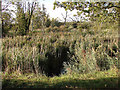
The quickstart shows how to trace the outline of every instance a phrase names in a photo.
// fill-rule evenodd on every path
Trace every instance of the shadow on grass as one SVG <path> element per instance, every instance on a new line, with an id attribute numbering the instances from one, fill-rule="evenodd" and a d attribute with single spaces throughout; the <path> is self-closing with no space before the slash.
<path id="1" fill-rule="evenodd" d="M 72 88 L 116 88 L 117 90 L 118 86 L 118 78 L 105 78 L 101 79 L 89 80 L 84 80 L 72 79 L 68 81 L 62 81 L 58 83 L 57 82 L 54 86 L 53 84 L 53 87 L 59 88 L 63 87 L 64 89 L 65 87 Z"/>
<path id="2" fill-rule="evenodd" d="M 24 80 L 12 79 L 7 79 L 3 81 L 2 86 L 3 89 L 8 88 L 45 88 L 50 86 L 46 83 L 48 82 L 44 83 L 46 82 L 34 81 L 28 81 Z"/>
<path id="3" fill-rule="evenodd" d="M 60 81 L 59 79 L 59 82 L 53 83 L 54 82 L 50 83 L 49 81 L 44 82 L 46 81 L 43 82 L 39 81 L 27 81 L 23 80 L 11 79 L 6 79 L 4 80 L 2 85 L 3 85 L 2 87 L 3 89 L 8 88 L 89 88 L 87 89 L 92 88 L 111 88 L 118 89 L 118 78 L 111 78 L 113 77 L 109 78 L 98 79 L 92 80 L 86 80 L 72 79 L 64 81 Z"/>

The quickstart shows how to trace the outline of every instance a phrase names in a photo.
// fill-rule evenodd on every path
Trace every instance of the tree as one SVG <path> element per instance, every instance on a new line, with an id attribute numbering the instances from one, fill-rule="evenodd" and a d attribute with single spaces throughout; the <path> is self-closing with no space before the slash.
<path id="1" fill-rule="evenodd" d="M 66 25 L 66 23 L 68 15 L 68 11 L 66 9 L 65 16 L 62 14 L 61 14 L 63 17 L 64 21 L 64 25 Z"/>
<path id="2" fill-rule="evenodd" d="M 11 9 L 12 10 L 8 9 L 10 5 L 11 7 L 12 3 L 13 2 L 5 1 L 7 2 L 3 1 L 0 1 L 0 5 L 2 5 L 1 10 L 0 8 L 1 13 L 1 17 L 2 25 L 1 24 L 2 28 L 2 33 L 1 33 L 3 37 L 7 35 L 9 31 L 12 27 L 12 23 L 14 18 L 13 19 L 12 14 L 13 10 Z"/>
<path id="3" fill-rule="evenodd" d="M 16 28 L 19 30 L 16 30 L 20 33 L 18 34 L 25 35 L 28 31 L 29 33 L 29 29 L 31 22 L 32 17 L 36 4 L 38 3 L 34 2 L 30 3 L 29 1 L 26 5 L 26 2 L 18 2 L 16 3 L 17 9 L 17 15 L 16 13 L 17 19 L 17 23 L 18 27 Z M 27 8 L 26 6 L 27 4 Z"/>
<path id="4" fill-rule="evenodd" d="M 12 22 L 11 18 L 11 14 L 7 12 L 3 12 L 2 15 L 2 36 L 5 36 L 11 28 Z"/>
<path id="5" fill-rule="evenodd" d="M 51 21 L 49 17 L 49 16 L 48 14 L 45 18 L 45 26 L 48 27 L 51 25 Z"/>
<path id="6" fill-rule="evenodd" d="M 17 21 L 16 24 L 17 22 L 17 33 L 19 33 L 21 35 L 25 35 L 28 28 L 27 26 L 27 22 L 25 16 L 24 8 L 22 7 L 22 3 L 21 2 L 17 2 L 16 6 L 17 4 L 17 16 L 16 14 L 17 18 L 16 17 Z"/>
<path id="7" fill-rule="evenodd" d="M 56 19 L 58 18 L 52 18 L 51 23 L 52 28 L 53 27 L 57 26 L 58 27 L 63 24 Z"/>
<path id="8" fill-rule="evenodd" d="M 80 13 L 78 13 L 79 15 L 83 14 L 89 17 L 90 17 L 91 21 L 94 21 L 95 17 L 103 17 L 99 15 L 104 15 L 104 16 L 108 14 L 105 13 L 108 13 L 107 10 L 112 8 L 112 11 L 115 13 L 112 13 L 113 15 L 112 16 L 115 15 L 114 19 L 116 16 L 116 20 L 119 21 L 118 17 L 120 13 L 119 8 L 120 10 L 120 2 L 113 2 L 115 3 L 111 2 L 61 2 L 61 3 L 57 1 L 55 2 L 54 3 L 54 9 L 57 7 L 62 7 L 66 10 L 71 10 L 71 11 L 75 9 L 80 11 Z M 111 12 L 110 14 L 109 12 L 108 17 L 110 15 L 111 16 Z"/>
<path id="9" fill-rule="evenodd" d="M 91 1 L 94 1 L 94 2 L 86 2 L 88 1 L 84 2 L 61 2 L 61 3 L 57 1 L 54 2 L 54 9 L 57 7 L 62 7 L 66 10 L 71 10 L 71 11 L 75 9 L 80 11 L 81 13 L 78 13 L 81 15 L 82 13 L 86 15 L 86 16 L 90 17 L 90 21 L 94 22 L 97 18 L 99 21 L 97 22 L 101 22 L 101 24 L 104 22 L 108 21 L 107 22 L 113 21 L 111 22 L 117 22 L 118 26 L 118 34 L 120 34 L 120 29 L 119 31 L 120 25 L 120 1 L 114 2 L 95 2 L 94 0 Z M 118 37 L 118 38 L 119 43 L 118 41 L 119 53 L 120 51 L 120 37 Z M 120 58 L 120 53 L 118 54 L 118 58 Z M 111 12 L 108 11 L 111 10 Z M 101 21 L 102 19 L 102 22 Z"/>
<path id="10" fill-rule="evenodd" d="M 28 15 L 26 19 L 27 23 L 27 29 L 29 33 L 29 28 L 31 21 L 32 16 L 35 9 L 37 3 L 36 2 L 32 2 L 31 5 L 28 1 Z"/>
<path id="11" fill-rule="evenodd" d="M 32 18 L 33 22 L 33 26 L 35 29 L 42 28 L 43 29 L 45 27 L 49 27 L 51 23 L 51 21 L 49 17 L 49 14 L 46 14 L 46 9 L 43 4 L 41 8 L 39 4 L 37 4 L 37 5 Z"/>

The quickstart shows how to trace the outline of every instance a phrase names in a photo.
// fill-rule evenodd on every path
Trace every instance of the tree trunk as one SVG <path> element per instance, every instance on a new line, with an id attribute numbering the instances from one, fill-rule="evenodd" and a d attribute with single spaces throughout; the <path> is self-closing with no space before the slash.
<path id="1" fill-rule="evenodd" d="M 30 26 L 33 13 L 34 9 L 35 9 L 36 3 L 34 2 L 32 2 L 32 7 L 30 7 L 30 3 L 28 3 L 28 11 L 29 15 L 26 21 L 27 23 L 27 30 L 25 31 L 29 32 L 29 28 Z"/>
<path id="2" fill-rule="evenodd" d="M 118 49 L 119 47 L 118 51 L 119 51 L 117 58 L 118 56 L 118 69 L 120 69 L 120 8 L 118 8 L 118 13 L 119 11 L 118 15 L 119 14 L 118 18 L 119 16 L 118 27 Z M 120 5 L 120 0 L 119 2 L 119 7 Z M 119 74 L 120 76 L 120 73 Z"/>

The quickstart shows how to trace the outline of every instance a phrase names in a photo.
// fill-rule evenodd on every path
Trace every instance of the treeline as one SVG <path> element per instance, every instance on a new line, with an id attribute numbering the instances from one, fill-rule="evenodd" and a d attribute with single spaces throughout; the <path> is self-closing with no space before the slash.
<path id="1" fill-rule="evenodd" d="M 45 27 L 53 27 L 57 26 L 58 27 L 66 23 L 66 24 L 69 22 L 66 22 L 67 17 L 67 13 L 66 14 L 66 17 L 64 17 L 65 21 L 64 23 L 59 22 L 58 20 L 54 18 L 50 19 L 49 14 L 46 13 L 46 9 L 43 3 L 42 7 L 38 2 L 28 2 L 24 1 L 26 2 L 5 2 L 5 5 L 3 5 L 2 10 L 2 31 L 3 37 L 10 31 L 15 33 L 16 34 L 20 35 L 24 35 L 28 33 L 28 32 L 33 30 L 34 29 L 40 29 L 44 31 Z M 79 10 L 75 16 L 76 17 L 81 17 L 81 20 L 87 21 L 87 20 L 93 23 L 97 23 L 96 22 L 101 26 L 105 23 L 109 22 L 110 23 L 119 22 L 119 2 L 113 3 L 109 3 L 108 5 L 105 3 L 98 3 L 100 2 L 90 3 L 88 2 L 84 3 L 78 2 L 80 3 L 75 2 L 71 3 L 67 2 L 61 2 L 63 3 L 57 2 L 54 3 L 54 8 L 58 7 L 65 8 L 66 12 L 67 10 L 71 10 L 71 11 L 75 9 Z M 76 22 L 72 24 L 76 29 L 77 27 L 77 26 Z M 12 10 L 8 7 L 13 6 L 14 6 L 15 10 L 14 9 Z M 85 9 L 89 6 L 88 10 Z M 83 14 L 84 16 L 84 17 L 82 16 Z M 87 19 L 85 18 L 86 16 L 87 18 Z M 78 22 L 82 23 L 79 21 L 78 21 Z M 74 19 L 73 22 L 75 21 Z M 106 5 L 108 6 L 105 6 Z M 78 7 L 79 6 L 81 7 Z"/>
<path id="2" fill-rule="evenodd" d="M 28 33 L 28 32 L 33 30 L 34 29 L 43 29 L 47 27 L 53 27 L 55 26 L 60 27 L 58 26 L 63 25 L 63 23 L 58 21 L 57 18 L 54 18 L 50 19 L 49 14 L 46 14 L 46 9 L 43 3 L 41 7 L 40 4 L 35 2 L 29 3 L 31 2 L 10 2 L 8 3 L 6 4 L 8 5 L 3 5 L 7 7 L 4 8 L 3 6 L 2 12 L 2 33 L 3 37 L 7 35 L 10 32 L 14 32 L 14 34 L 20 35 L 24 35 Z M 16 10 L 13 10 L 8 9 L 10 5 L 14 6 L 14 9 L 16 8 Z"/>

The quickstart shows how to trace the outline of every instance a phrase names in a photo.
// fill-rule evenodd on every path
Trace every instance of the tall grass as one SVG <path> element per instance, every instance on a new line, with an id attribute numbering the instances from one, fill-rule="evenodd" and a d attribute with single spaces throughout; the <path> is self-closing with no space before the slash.
<path id="1" fill-rule="evenodd" d="M 60 29 L 56 27 L 52 28 L 50 28 L 43 34 L 40 32 L 29 33 L 28 35 L 24 36 L 7 37 L 3 38 L 2 53 L 2 58 L 3 72 L 6 72 L 11 73 L 15 71 L 19 73 L 27 73 L 32 72 L 38 74 L 45 74 L 49 76 L 58 75 L 62 73 L 85 73 L 92 72 L 96 71 L 109 70 L 110 68 L 117 67 L 118 61 L 118 45 L 117 30 L 113 30 L 113 28 L 97 30 L 97 29 L 92 27 L 88 25 L 90 29 L 86 28 L 70 28 L 70 30 L 69 30 L 65 27 L 61 26 Z M 63 32 L 64 27 L 66 31 Z M 54 29 L 53 31 L 50 29 Z"/>

